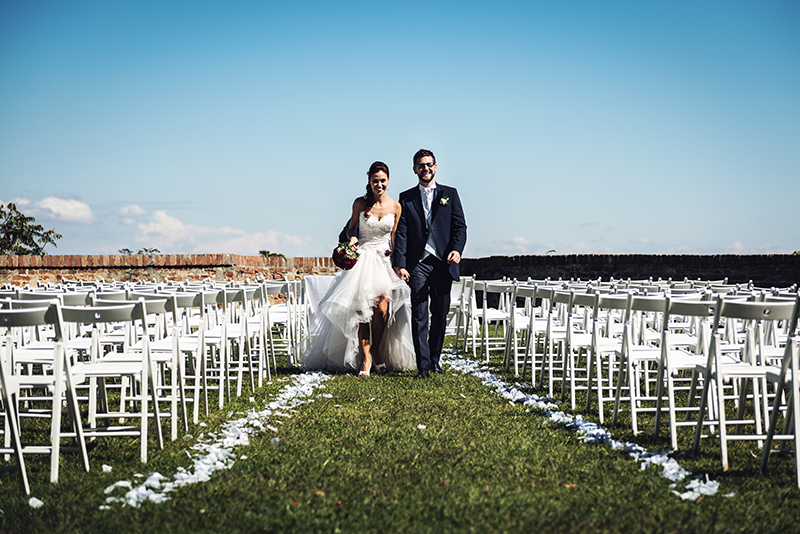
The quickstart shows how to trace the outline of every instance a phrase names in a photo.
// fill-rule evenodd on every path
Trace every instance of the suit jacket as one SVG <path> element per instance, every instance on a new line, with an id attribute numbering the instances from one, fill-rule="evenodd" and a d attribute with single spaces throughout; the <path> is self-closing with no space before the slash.
<path id="1" fill-rule="evenodd" d="M 428 233 L 420 189 L 416 186 L 400 194 L 399 201 L 402 207 L 402 214 L 396 231 L 393 255 L 393 266 L 403 268 L 409 271 L 417 265 L 422 258 L 428 238 Z M 433 234 L 438 256 L 445 262 L 449 253 L 454 250 L 461 254 L 466 244 L 466 222 L 457 189 L 437 183 L 434 197 L 431 208 L 432 212 L 431 230 Z M 449 265 L 449 271 L 454 281 L 459 281 L 459 269 L 458 264 Z"/>

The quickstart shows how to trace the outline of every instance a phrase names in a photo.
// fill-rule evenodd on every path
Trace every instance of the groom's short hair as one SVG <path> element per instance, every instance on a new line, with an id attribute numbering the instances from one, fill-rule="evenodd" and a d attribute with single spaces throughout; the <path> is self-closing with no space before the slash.
<path id="1" fill-rule="evenodd" d="M 434 165 L 436 163 L 436 159 L 432 151 L 425 149 L 421 149 L 416 152 L 414 156 L 413 163 L 416 166 L 420 160 L 424 157 L 430 156 L 433 160 Z"/>

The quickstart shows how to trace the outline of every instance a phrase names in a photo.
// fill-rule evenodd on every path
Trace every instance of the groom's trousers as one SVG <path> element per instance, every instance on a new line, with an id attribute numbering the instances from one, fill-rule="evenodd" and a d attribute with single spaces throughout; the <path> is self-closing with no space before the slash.
<path id="1" fill-rule="evenodd" d="M 447 264 L 433 256 L 429 256 L 420 262 L 411 270 L 409 284 L 411 291 L 413 337 L 417 362 L 418 372 L 427 372 L 438 366 L 445 335 L 446 323 L 446 317 L 449 311 L 452 280 Z"/>

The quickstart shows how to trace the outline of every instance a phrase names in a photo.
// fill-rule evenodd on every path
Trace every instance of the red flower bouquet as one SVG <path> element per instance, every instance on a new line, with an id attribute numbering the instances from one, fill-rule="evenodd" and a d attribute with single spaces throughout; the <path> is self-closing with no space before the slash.
<path id="1" fill-rule="evenodd" d="M 341 243 L 333 250 L 332 259 L 336 266 L 344 270 L 349 270 L 353 268 L 360 257 L 355 247 L 347 243 Z"/>

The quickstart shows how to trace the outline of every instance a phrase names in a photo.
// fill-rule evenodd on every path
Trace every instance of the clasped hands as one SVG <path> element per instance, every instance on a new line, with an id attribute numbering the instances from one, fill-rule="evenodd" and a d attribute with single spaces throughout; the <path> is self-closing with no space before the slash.
<path id="1" fill-rule="evenodd" d="M 447 257 L 447 264 L 456 264 L 460 263 L 461 258 L 460 253 L 454 250 L 449 253 Z M 410 275 L 408 271 L 404 268 L 399 267 L 395 267 L 395 271 L 398 276 L 403 280 L 407 282 L 410 280 Z"/>

